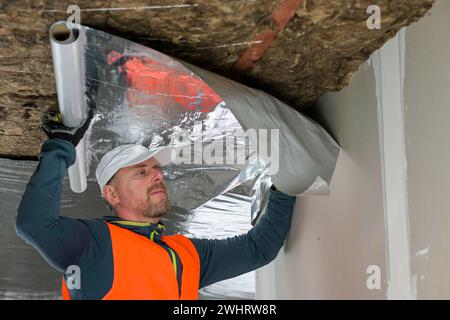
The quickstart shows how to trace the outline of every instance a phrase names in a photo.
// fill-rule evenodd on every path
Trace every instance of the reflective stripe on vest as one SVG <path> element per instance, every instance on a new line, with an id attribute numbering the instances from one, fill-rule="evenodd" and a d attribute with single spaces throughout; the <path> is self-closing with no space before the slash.
<path id="1" fill-rule="evenodd" d="M 194 246 L 190 240 L 182 235 L 162 236 L 161 240 L 177 253 L 183 266 L 181 296 L 178 293 L 178 285 L 175 271 L 170 257 L 164 248 L 145 237 L 123 228 L 107 223 L 111 237 L 112 244 L 114 271 L 112 287 L 102 300 L 128 300 L 132 299 L 139 300 L 145 300 L 150 299 L 155 300 L 172 299 L 193 300 L 198 299 L 200 268 L 200 262 L 198 254 Z M 62 295 L 65 300 L 71 299 L 63 277 L 62 286 Z"/>

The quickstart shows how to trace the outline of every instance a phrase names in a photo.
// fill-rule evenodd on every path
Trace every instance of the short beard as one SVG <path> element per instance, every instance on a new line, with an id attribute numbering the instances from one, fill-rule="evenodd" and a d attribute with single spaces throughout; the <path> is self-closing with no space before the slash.
<path id="1" fill-rule="evenodd" d="M 149 207 L 147 211 L 144 211 L 144 216 L 150 218 L 158 218 L 164 216 L 169 213 L 169 212 L 171 208 L 171 204 L 170 202 L 167 198 L 166 200 L 161 202 L 157 204 L 153 203 L 149 203 Z"/>
<path id="2" fill-rule="evenodd" d="M 170 212 L 171 206 L 171 204 L 169 200 L 167 195 L 167 191 L 165 186 L 163 183 L 159 183 L 151 188 L 148 192 L 148 208 L 144 211 L 143 215 L 148 218 L 157 218 L 162 217 L 166 215 Z M 150 194 L 153 190 L 163 188 L 165 191 L 166 195 L 166 199 L 160 202 L 156 203 L 151 202 L 150 199 Z"/>

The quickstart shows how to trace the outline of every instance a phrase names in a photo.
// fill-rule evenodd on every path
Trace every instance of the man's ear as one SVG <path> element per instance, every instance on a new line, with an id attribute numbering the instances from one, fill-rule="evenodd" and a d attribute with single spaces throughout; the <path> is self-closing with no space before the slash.
<path id="1" fill-rule="evenodd" d="M 103 189 L 103 196 L 108 203 L 112 206 L 117 205 L 115 204 L 119 203 L 119 198 L 115 189 L 113 185 L 105 185 Z"/>

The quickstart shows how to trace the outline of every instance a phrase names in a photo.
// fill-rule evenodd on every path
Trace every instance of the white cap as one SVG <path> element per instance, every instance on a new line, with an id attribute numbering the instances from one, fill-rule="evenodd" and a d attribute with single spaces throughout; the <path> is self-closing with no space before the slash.
<path id="1" fill-rule="evenodd" d="M 103 188 L 106 184 L 119 169 L 137 164 L 154 156 L 161 166 L 167 165 L 175 160 L 176 153 L 174 149 L 169 147 L 162 147 L 153 149 L 149 149 L 141 145 L 133 144 L 127 144 L 125 145 L 121 145 L 106 153 L 102 158 L 96 169 L 96 176 L 101 192 L 103 192 Z"/>

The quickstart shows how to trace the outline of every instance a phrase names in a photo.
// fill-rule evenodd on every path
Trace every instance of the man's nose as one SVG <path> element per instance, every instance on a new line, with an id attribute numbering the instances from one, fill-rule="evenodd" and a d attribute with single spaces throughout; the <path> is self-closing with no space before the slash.
<path id="1" fill-rule="evenodd" d="M 157 169 L 153 169 L 152 179 L 152 183 L 158 183 L 164 181 L 164 176 L 162 171 Z"/>

